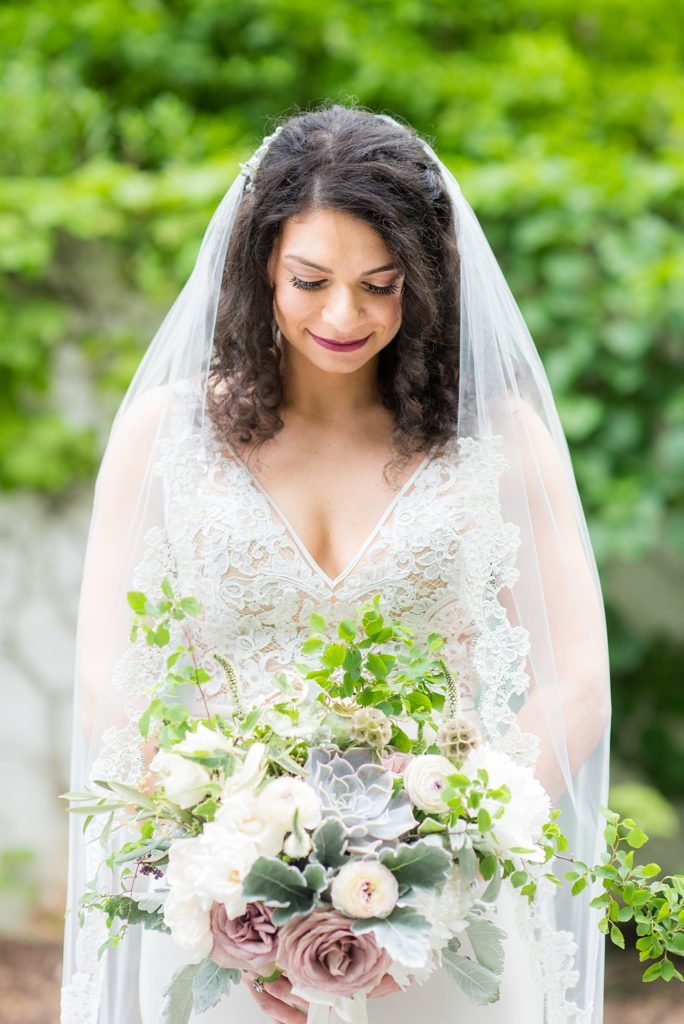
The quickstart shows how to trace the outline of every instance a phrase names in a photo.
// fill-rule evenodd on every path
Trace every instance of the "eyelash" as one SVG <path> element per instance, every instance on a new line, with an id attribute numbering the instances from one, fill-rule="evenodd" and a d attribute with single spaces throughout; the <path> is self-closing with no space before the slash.
<path id="1" fill-rule="evenodd" d="M 294 276 L 292 276 L 289 281 L 296 287 L 305 290 L 316 290 L 325 282 L 321 281 L 305 281 Z M 384 287 L 368 284 L 367 287 L 371 293 L 375 294 L 386 295 L 394 293 L 398 290 L 398 284 L 394 283 Z"/>

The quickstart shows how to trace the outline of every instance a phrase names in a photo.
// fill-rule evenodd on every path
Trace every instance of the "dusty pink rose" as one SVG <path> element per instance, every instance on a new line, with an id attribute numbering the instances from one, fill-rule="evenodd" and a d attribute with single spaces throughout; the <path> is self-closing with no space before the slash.
<path id="1" fill-rule="evenodd" d="M 382 767 L 389 771 L 394 775 L 403 775 L 406 768 L 412 759 L 412 755 L 407 753 L 394 752 L 394 753 L 383 755 L 382 762 Z"/>
<path id="2" fill-rule="evenodd" d="M 270 908 L 260 903 L 248 903 L 244 914 L 230 919 L 223 904 L 214 903 L 210 915 L 213 945 L 210 957 L 221 966 L 249 970 L 257 969 L 275 961 L 278 947 L 278 930 L 272 922 Z"/>
<path id="3" fill-rule="evenodd" d="M 378 947 L 371 933 L 356 934 L 351 930 L 352 920 L 333 910 L 320 910 L 290 921 L 281 929 L 277 959 L 277 963 L 293 984 L 339 996 L 351 996 L 360 991 L 373 989 L 388 971 L 391 961 L 386 951 Z"/>

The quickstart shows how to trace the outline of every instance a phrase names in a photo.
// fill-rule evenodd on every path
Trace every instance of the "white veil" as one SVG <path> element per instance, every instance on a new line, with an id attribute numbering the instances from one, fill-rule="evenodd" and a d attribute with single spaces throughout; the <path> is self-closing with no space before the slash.
<path id="1" fill-rule="evenodd" d="M 358 117 L 377 120 L 378 141 L 411 134 L 423 159 L 435 161 L 451 203 L 460 265 L 460 360 L 457 437 L 496 440 L 501 455 L 500 504 L 491 510 L 492 522 L 503 520 L 520 537 L 514 571 L 502 579 L 495 570 L 501 533 L 483 521 L 478 537 L 486 557 L 491 557 L 492 612 L 481 623 L 478 641 L 472 648 L 480 689 L 479 714 L 488 739 L 536 767 L 537 774 L 563 812 L 558 822 L 570 841 L 570 852 L 589 864 L 598 860 L 603 848 L 601 805 L 607 801 L 610 705 L 607 643 L 600 585 L 567 447 L 549 385 L 533 341 L 473 211 L 450 172 L 412 130 L 383 115 L 357 111 Z M 125 595 L 131 588 L 156 592 L 162 577 L 183 578 L 183 567 L 176 562 L 160 464 L 173 438 L 172 407 L 179 388 L 192 396 L 191 426 L 200 451 L 209 430 L 207 381 L 214 356 L 216 320 L 232 233 L 242 202 L 252 202 L 260 162 L 287 142 L 288 126 L 307 114 L 288 120 L 264 143 L 233 181 L 210 221 L 191 276 L 165 318 L 144 357 L 116 417 L 98 477 L 83 579 L 78 625 L 71 789 L 82 789 L 91 779 L 112 778 L 135 784 L 144 769 L 145 754 L 136 721 L 150 697 L 147 684 L 160 670 L 158 650 L 129 642 L 130 614 Z M 103 916 L 91 912 L 80 926 L 75 904 L 108 849 L 98 840 L 99 818 L 83 832 L 82 819 L 72 816 L 61 1024 L 139 1024 L 137 985 L 139 947 L 133 927 L 123 943 L 98 959 L 98 950 L 107 935 Z M 549 885 L 523 923 L 545 998 L 545 1023 L 599 1024 L 602 1020 L 604 939 L 595 926 L 600 914 L 589 907 L 590 890 L 576 897 Z M 115 883 L 105 872 L 97 880 L 102 891 Z M 326 111 L 334 130 L 334 113 L 351 114 L 345 107 Z M 198 514 L 192 505 L 173 512 L 188 517 Z M 559 878 L 569 865 L 556 864 Z"/>

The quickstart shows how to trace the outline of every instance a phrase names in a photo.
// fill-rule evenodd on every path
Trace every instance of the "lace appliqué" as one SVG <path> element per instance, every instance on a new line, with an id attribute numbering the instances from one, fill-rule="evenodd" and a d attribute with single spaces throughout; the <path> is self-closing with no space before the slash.
<path id="1" fill-rule="evenodd" d="M 566 995 L 579 981 L 579 973 L 575 968 L 575 957 L 578 945 L 570 931 L 554 929 L 549 920 L 549 914 L 544 914 L 544 905 L 552 900 L 556 891 L 554 885 L 547 880 L 539 878 L 536 898 L 531 906 L 521 900 L 516 910 L 516 922 L 519 935 L 529 945 L 531 973 L 545 997 L 545 1024 L 592 1024 L 594 1009 L 592 1004 L 583 1010 Z"/>

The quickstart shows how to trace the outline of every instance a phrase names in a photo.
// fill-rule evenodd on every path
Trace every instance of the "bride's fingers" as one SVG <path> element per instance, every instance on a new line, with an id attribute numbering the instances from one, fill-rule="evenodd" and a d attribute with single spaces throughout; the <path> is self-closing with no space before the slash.
<path id="1" fill-rule="evenodd" d="M 278 1024 L 306 1024 L 307 1014 L 265 991 L 258 992 L 250 986 L 250 990 L 253 997 L 262 1010 Z"/>
<path id="2" fill-rule="evenodd" d="M 287 977 L 283 976 L 272 982 L 265 982 L 264 987 L 269 993 L 296 1007 L 300 1008 L 304 1011 L 308 1011 L 308 1003 L 302 998 L 292 993 L 292 987 L 291 983 Z"/>

